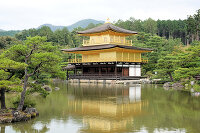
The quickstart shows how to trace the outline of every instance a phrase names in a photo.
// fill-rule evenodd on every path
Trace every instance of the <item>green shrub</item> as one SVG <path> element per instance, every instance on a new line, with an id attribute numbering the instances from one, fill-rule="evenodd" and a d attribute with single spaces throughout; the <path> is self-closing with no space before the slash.
<path id="1" fill-rule="evenodd" d="M 36 106 L 36 102 L 29 97 L 27 96 L 24 102 L 23 110 L 25 110 L 27 107 L 31 108 L 29 107 L 35 107 Z M 13 98 L 12 103 L 15 109 L 16 108 L 17 108 L 19 104 L 20 100 L 20 99 L 19 95 L 18 97 Z"/>
<path id="2" fill-rule="evenodd" d="M 200 92 L 200 85 L 198 84 L 196 84 L 193 86 L 195 91 Z"/>
<path id="3" fill-rule="evenodd" d="M 200 80 L 197 80 L 196 82 L 199 86 L 200 84 Z"/>
<path id="4" fill-rule="evenodd" d="M 44 97 L 45 97 L 50 93 L 48 92 L 43 88 L 42 87 L 40 84 L 29 83 L 30 87 L 31 88 L 27 90 L 26 94 L 28 95 L 33 93 L 36 92 L 41 93 L 39 94 L 43 96 Z"/>
<path id="5" fill-rule="evenodd" d="M 37 81 L 36 82 L 40 84 L 45 83 L 45 84 L 49 83 L 49 79 L 51 78 L 51 75 L 46 73 L 41 73 L 39 74 L 35 74 L 37 75 L 33 76 L 33 80 Z"/>
<path id="6" fill-rule="evenodd" d="M 20 92 L 24 89 L 20 86 L 16 86 L 12 87 L 9 87 L 8 90 L 10 91 L 19 92 Z"/>

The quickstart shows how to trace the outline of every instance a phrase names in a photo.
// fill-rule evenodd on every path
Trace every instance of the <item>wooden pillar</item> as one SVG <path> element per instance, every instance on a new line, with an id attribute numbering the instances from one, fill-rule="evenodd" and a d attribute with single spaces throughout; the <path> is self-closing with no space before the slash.
<path id="1" fill-rule="evenodd" d="M 123 50 L 122 53 L 122 61 L 121 59 L 122 63 L 124 61 L 123 56 Z"/>
<path id="2" fill-rule="evenodd" d="M 123 62 L 122 65 L 122 77 L 124 75 L 123 72 Z"/>
<path id="3" fill-rule="evenodd" d="M 76 59 L 76 53 L 75 56 L 75 64 L 77 60 Z"/>
<path id="4" fill-rule="evenodd" d="M 108 74 L 108 66 L 106 66 L 106 74 Z"/>
<path id="5" fill-rule="evenodd" d="M 115 64 L 115 75 L 117 81 L 117 64 Z"/>
<path id="6" fill-rule="evenodd" d="M 75 65 L 74 74 L 75 76 L 77 72 L 76 67 Z"/>
<path id="7" fill-rule="evenodd" d="M 82 76 L 83 74 L 83 63 L 81 66 Z"/>
<path id="8" fill-rule="evenodd" d="M 68 69 L 67 72 L 67 76 L 66 80 L 68 80 L 69 76 L 68 73 Z"/>
<path id="9" fill-rule="evenodd" d="M 117 75 L 117 66 L 115 64 L 115 75 Z"/>
<path id="10" fill-rule="evenodd" d="M 101 74 L 101 67 L 99 65 L 99 77 Z"/>

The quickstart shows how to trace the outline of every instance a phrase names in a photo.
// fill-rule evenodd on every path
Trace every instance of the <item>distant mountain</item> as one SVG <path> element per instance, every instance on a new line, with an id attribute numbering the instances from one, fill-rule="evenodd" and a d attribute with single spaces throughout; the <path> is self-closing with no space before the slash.
<path id="1" fill-rule="evenodd" d="M 69 31 L 71 31 L 75 28 L 80 27 L 85 28 L 91 23 L 95 24 L 104 23 L 104 21 L 100 21 L 92 19 L 86 19 L 79 21 L 71 25 L 67 26 L 57 26 L 50 24 L 44 24 L 38 27 L 39 28 L 44 27 L 42 26 L 47 26 L 51 28 L 52 31 L 54 31 L 58 29 L 63 29 L 64 27 L 68 28 Z"/>
<path id="2" fill-rule="evenodd" d="M 100 23 L 104 23 L 104 21 L 100 21 L 92 19 L 85 19 L 80 21 L 79 21 L 69 26 L 67 26 L 68 30 L 71 31 L 75 28 L 80 27 L 85 28 L 91 23 L 95 24 L 95 25 Z"/>
<path id="3" fill-rule="evenodd" d="M 37 29 L 41 28 L 42 26 L 46 26 L 50 27 L 52 31 L 54 31 L 58 29 L 63 29 L 64 27 L 68 28 L 69 31 L 71 31 L 75 28 L 80 27 L 85 28 L 91 23 L 95 24 L 104 23 L 104 21 L 100 21 L 92 19 L 86 19 L 79 21 L 71 25 L 67 26 L 57 26 L 50 24 L 46 24 L 40 25 Z M 10 30 L 8 31 L 0 29 L 0 36 L 16 36 L 14 35 L 20 32 L 20 30 Z"/>
<path id="4" fill-rule="evenodd" d="M 64 27 L 68 27 L 66 26 L 57 26 L 50 24 L 42 24 L 44 25 L 40 25 L 37 29 L 42 28 L 40 27 L 46 26 L 50 27 L 51 30 L 54 31 L 58 29 L 63 29 Z"/>

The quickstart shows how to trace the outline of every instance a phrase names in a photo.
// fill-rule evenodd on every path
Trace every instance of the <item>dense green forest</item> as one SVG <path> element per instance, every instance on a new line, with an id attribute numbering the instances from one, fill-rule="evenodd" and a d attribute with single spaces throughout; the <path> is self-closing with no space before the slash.
<path id="1" fill-rule="evenodd" d="M 20 30 L 15 30 L 5 31 L 1 31 L 0 29 L 0 36 L 10 36 L 14 37 L 15 35 L 16 34 L 20 32 Z"/>
<path id="2" fill-rule="evenodd" d="M 67 58 L 74 55 L 63 54 L 59 49 L 77 47 L 81 46 L 83 39 L 87 39 L 89 38 L 77 35 L 77 31 L 89 29 L 97 26 L 101 24 L 91 24 L 84 28 L 79 27 L 70 32 L 67 28 L 59 29 L 52 31 L 50 27 L 44 26 L 38 29 L 32 29 L 24 30 L 16 34 L 12 37 L 8 36 L 4 36 L 0 37 L 0 87 L 3 95 L 8 90 L 17 90 L 22 92 L 18 108 L 21 111 L 24 103 L 25 95 L 27 87 L 32 85 L 29 80 L 36 80 L 41 83 L 46 79 L 59 77 L 65 79 L 65 73 L 61 68 L 67 65 Z M 131 18 L 125 21 L 119 20 L 113 24 L 117 26 L 134 31 L 138 31 L 139 34 L 126 38 L 132 40 L 134 47 L 154 48 L 153 52 L 142 55 L 150 60 L 150 61 L 142 66 L 142 75 L 152 79 L 160 79 L 164 82 L 170 81 L 175 82 L 181 82 L 184 84 L 188 84 L 191 80 L 195 80 L 195 76 L 200 75 L 200 43 L 199 39 L 200 35 L 200 9 L 194 15 L 190 15 L 186 20 L 158 20 L 156 21 L 150 18 L 144 21 L 137 19 Z M 32 92 L 37 91 L 41 93 L 46 92 L 38 86 L 32 90 L 28 90 Z M 196 81 L 195 90 L 200 91 L 199 81 Z M 23 86 L 20 87 L 20 80 L 23 80 Z M 5 105 L 5 96 L 3 100 L 0 101 L 4 102 L 0 105 Z M 1 107 L 6 109 L 6 106 Z"/>
<path id="3" fill-rule="evenodd" d="M 191 44 L 194 40 L 199 41 L 199 37 L 200 37 L 199 33 L 200 27 L 200 10 L 198 10 L 196 14 L 192 15 L 189 15 L 187 19 L 185 20 L 157 20 L 157 21 L 150 18 L 143 21 L 139 19 L 135 19 L 131 17 L 130 19 L 125 21 L 121 20 L 118 20 L 115 24 L 126 29 L 133 30 L 140 32 L 151 33 L 149 34 L 154 35 L 156 34 L 161 37 L 164 37 L 168 39 L 171 38 L 175 39 L 176 38 L 180 38 L 183 44 Z"/>

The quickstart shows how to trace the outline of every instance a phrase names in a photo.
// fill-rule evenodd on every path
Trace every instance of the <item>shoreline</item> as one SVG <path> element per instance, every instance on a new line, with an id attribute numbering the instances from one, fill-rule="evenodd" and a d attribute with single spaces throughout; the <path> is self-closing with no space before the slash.
<path id="1" fill-rule="evenodd" d="M 26 121 L 30 120 L 38 116 L 39 116 L 39 114 L 36 110 L 35 108 L 27 108 L 23 111 L 19 111 L 15 109 L 9 108 L 11 109 L 0 109 L 0 124 L 9 123 L 13 123 L 17 122 Z"/>

